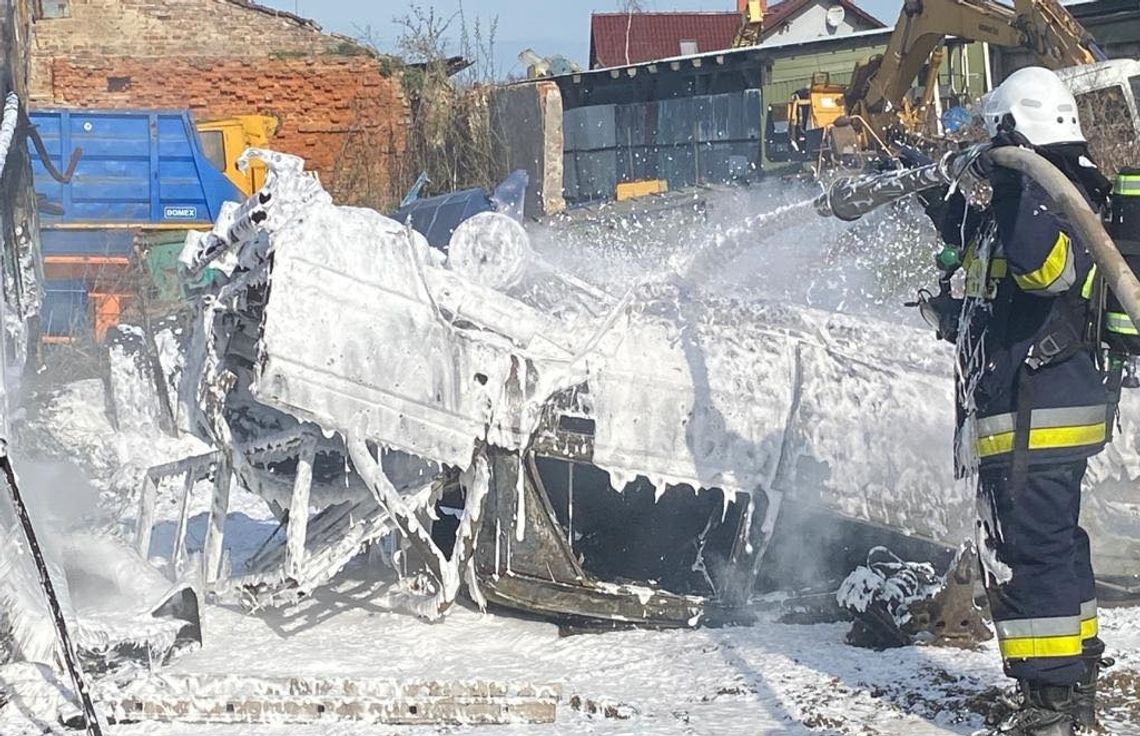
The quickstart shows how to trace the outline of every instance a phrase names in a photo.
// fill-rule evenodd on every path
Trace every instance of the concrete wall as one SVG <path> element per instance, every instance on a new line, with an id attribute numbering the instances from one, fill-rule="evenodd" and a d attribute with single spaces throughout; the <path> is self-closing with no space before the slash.
<path id="1" fill-rule="evenodd" d="M 563 155 L 564 143 L 562 98 L 558 86 L 552 82 L 535 83 L 502 88 L 494 92 L 492 107 L 492 127 L 506 152 L 508 167 L 511 171 L 522 169 L 527 171 L 530 179 L 525 206 L 526 217 L 534 217 L 561 212 L 567 206 L 563 196 Z"/>
<path id="2" fill-rule="evenodd" d="M 30 99 L 39 107 L 188 107 L 199 121 L 252 113 L 276 116 L 280 124 L 273 148 L 305 157 L 339 197 L 355 201 L 379 197 L 394 157 L 404 150 L 408 111 L 399 76 L 390 72 L 384 61 L 347 39 L 321 32 L 316 25 L 239 0 L 68 0 L 67 17 L 37 19 L 34 25 Z M 341 171 L 345 157 L 368 157 L 366 168 L 373 176 L 364 195 L 358 172 L 349 184 Z"/>

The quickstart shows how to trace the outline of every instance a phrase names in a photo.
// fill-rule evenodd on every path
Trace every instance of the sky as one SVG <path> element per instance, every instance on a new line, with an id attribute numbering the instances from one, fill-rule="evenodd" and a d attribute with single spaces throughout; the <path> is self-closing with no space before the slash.
<path id="1" fill-rule="evenodd" d="M 462 8 L 469 21 L 477 17 L 483 20 L 498 19 L 495 55 L 500 76 L 525 74 L 525 66 L 517 60 L 518 53 L 531 47 L 541 56 L 561 54 L 585 67 L 588 61 L 590 14 L 594 12 L 612 12 L 618 8 L 617 0 L 421 0 L 417 3 L 425 8 L 433 6 L 439 13 L 450 16 Z M 260 0 L 263 4 L 312 18 L 327 30 L 359 37 L 362 29 L 368 28 L 382 50 L 394 52 L 399 29 L 392 19 L 408 13 L 409 3 L 398 0 Z M 645 10 L 718 10 L 735 9 L 735 0 L 641 0 Z M 854 0 L 863 8 L 889 25 L 893 25 L 901 6 L 901 0 Z M 451 51 L 458 51 L 453 41 Z"/>

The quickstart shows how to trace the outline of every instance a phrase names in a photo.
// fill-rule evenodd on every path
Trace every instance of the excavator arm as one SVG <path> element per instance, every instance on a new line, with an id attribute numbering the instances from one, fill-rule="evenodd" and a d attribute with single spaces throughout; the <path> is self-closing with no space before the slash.
<path id="1" fill-rule="evenodd" d="M 738 0 L 738 8 L 741 15 L 742 24 L 733 42 L 733 48 L 751 47 L 760 44 L 763 30 L 763 19 L 766 12 L 767 4 L 766 0 Z"/>
<path id="2" fill-rule="evenodd" d="M 847 96 L 849 112 L 866 116 L 901 110 L 906 95 L 922 67 L 947 36 L 1004 47 L 1028 49 L 1042 66 L 1054 68 L 1090 63 L 1104 58 L 1086 30 L 1055 0 L 1016 0 L 1013 8 L 988 0 L 905 0 L 898 22 L 884 53 L 857 66 Z"/>
<path id="3" fill-rule="evenodd" d="M 1032 50 L 1041 64 L 1053 69 L 1086 64 L 1107 60 L 1107 56 L 1097 45 L 1091 34 L 1056 0 L 1016 0 L 1015 7 L 1017 15 L 1013 25 L 1023 34 L 1023 47 Z"/>

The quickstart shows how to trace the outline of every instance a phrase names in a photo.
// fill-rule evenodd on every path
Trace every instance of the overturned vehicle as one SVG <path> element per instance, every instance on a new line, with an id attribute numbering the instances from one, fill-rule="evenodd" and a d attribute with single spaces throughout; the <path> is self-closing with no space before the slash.
<path id="1" fill-rule="evenodd" d="M 181 412 L 190 429 L 217 446 L 240 483 L 268 500 L 283 521 L 278 535 L 229 581 L 251 607 L 286 604 L 328 580 L 368 543 L 381 544 L 404 573 L 420 577 L 413 609 L 429 619 L 445 614 L 464 587 L 471 599 L 561 619 L 681 626 L 735 619 L 763 580 L 805 580 L 811 569 L 838 563 L 841 576 L 875 543 L 891 537 L 900 552 L 950 560 L 950 549 L 972 533 L 973 490 L 952 480 L 950 449 L 954 415 L 948 356 L 910 327 L 783 305 L 692 297 L 683 268 L 613 295 L 545 263 L 531 251 L 524 228 L 505 214 L 483 213 L 460 224 L 443 253 L 408 226 L 369 210 L 336 206 L 297 158 L 252 150 L 270 166 L 266 187 L 241 206 L 226 211 L 211 233 L 191 236 L 182 258 L 192 272 L 211 267 L 225 274 L 198 314 L 181 386 Z M 222 576 L 221 524 L 212 522 L 205 562 L 208 581 Z M 1102 478 L 1127 478 L 1126 464 L 1114 457 Z M 219 484 L 213 514 L 224 517 L 227 491 Z M 1125 562 L 1128 552 L 1117 546 L 1111 556 Z"/>

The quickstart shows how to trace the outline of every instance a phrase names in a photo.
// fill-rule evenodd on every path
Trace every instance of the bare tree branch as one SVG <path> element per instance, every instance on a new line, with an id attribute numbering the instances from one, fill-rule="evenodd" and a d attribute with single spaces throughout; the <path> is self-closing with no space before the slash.
<path id="1" fill-rule="evenodd" d="M 423 171 L 427 173 L 433 193 L 477 186 L 490 188 L 506 175 L 505 146 L 491 123 L 491 82 L 496 81 L 495 43 L 498 19 L 469 18 L 461 4 L 458 13 L 445 17 L 429 7 L 411 4 L 406 14 L 394 21 L 401 30 L 393 45 L 406 60 L 392 71 L 400 76 L 411 117 L 406 136 L 399 140 L 375 125 L 375 113 L 366 103 L 354 106 L 352 126 L 334 174 L 333 191 L 341 202 L 384 209 L 396 203 Z M 452 30 L 457 38 L 457 51 L 471 66 L 454 77 L 448 61 L 452 54 Z M 375 49 L 380 45 L 370 27 L 356 28 L 360 42 Z M 375 164 L 381 151 L 385 152 L 385 167 Z"/>

